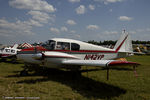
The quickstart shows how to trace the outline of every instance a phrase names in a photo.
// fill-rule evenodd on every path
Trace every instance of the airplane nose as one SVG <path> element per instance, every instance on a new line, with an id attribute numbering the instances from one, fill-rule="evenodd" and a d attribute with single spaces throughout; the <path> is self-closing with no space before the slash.
<path id="1" fill-rule="evenodd" d="M 33 54 L 32 57 L 33 59 L 38 60 L 39 60 L 43 58 L 43 54 L 41 53 L 35 53 L 37 54 Z"/>

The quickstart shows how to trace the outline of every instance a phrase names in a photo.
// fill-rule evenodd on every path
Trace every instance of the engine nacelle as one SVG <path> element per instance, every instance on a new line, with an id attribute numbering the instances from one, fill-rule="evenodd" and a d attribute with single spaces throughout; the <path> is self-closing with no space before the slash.
<path id="1" fill-rule="evenodd" d="M 32 57 L 33 59 L 38 60 L 42 59 L 43 55 L 42 53 L 35 53 L 37 54 L 33 54 Z"/>

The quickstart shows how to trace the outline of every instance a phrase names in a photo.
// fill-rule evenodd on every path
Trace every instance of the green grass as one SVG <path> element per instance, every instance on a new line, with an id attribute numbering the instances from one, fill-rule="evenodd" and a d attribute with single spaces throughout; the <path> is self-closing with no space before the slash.
<path id="1" fill-rule="evenodd" d="M 111 69 L 110 72 L 110 78 L 107 82 L 106 77 L 106 70 L 100 69 L 100 70 L 88 72 L 88 73 L 84 72 L 81 77 L 75 78 L 72 76 L 71 72 L 66 72 L 58 70 L 52 70 L 46 71 L 47 74 L 42 75 L 38 74 L 34 74 L 24 77 L 19 76 L 19 71 L 23 70 L 22 69 L 23 64 L 13 64 L 9 62 L 11 61 L 4 62 L 0 62 L 0 100 L 5 96 L 6 97 L 40 97 L 40 100 L 109 100 L 150 100 L 150 56 L 134 56 L 126 58 L 130 61 L 132 61 L 137 62 L 141 64 L 140 66 L 135 69 L 137 69 L 138 77 L 135 77 L 132 67 L 129 66 L 121 68 L 121 67 Z"/>

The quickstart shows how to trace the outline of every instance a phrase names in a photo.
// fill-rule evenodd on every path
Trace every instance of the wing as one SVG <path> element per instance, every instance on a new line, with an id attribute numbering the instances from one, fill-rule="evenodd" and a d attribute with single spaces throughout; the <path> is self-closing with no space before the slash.
<path id="1" fill-rule="evenodd" d="M 104 67 L 111 66 L 124 65 L 124 66 L 127 65 L 131 65 L 135 66 L 140 65 L 138 63 L 134 62 L 123 61 L 117 60 L 66 60 L 62 62 L 62 64 L 69 65 L 73 65 L 88 66 L 99 66 Z"/>

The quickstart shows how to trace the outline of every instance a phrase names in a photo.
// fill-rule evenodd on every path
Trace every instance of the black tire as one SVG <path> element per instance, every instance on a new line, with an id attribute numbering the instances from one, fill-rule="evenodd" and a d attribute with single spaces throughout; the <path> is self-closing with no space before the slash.
<path id="1" fill-rule="evenodd" d="M 25 76 L 29 75 L 28 72 L 29 71 L 24 70 L 20 72 L 20 76 Z"/>

